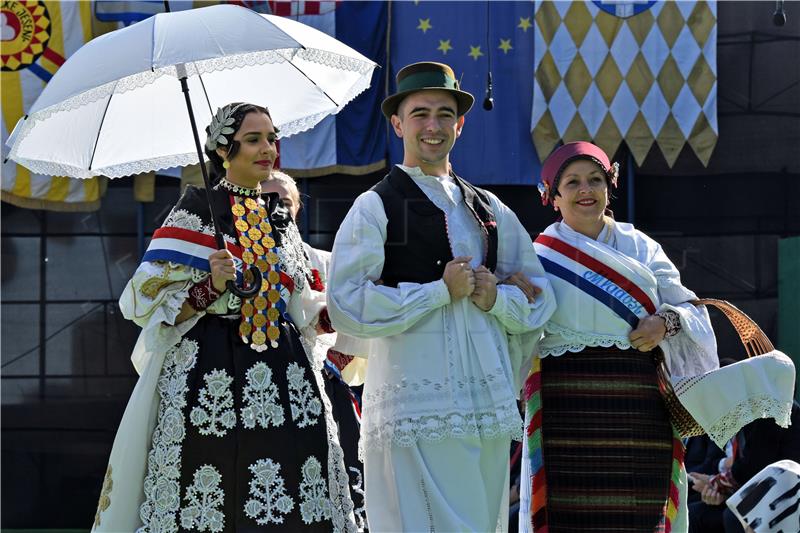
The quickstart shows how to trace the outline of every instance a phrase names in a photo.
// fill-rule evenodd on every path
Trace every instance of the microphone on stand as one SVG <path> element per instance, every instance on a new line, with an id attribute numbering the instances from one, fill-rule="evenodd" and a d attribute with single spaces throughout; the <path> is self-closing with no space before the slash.
<path id="1" fill-rule="evenodd" d="M 775 11 L 773 14 L 773 24 L 777 26 L 784 26 L 787 20 L 787 17 L 784 8 L 784 0 L 776 0 L 775 5 L 776 6 Z"/>
<path id="2" fill-rule="evenodd" d="M 487 87 L 483 104 L 483 109 L 487 111 L 491 111 L 494 105 L 494 101 L 492 95 L 492 79 L 491 70 L 487 74 Z"/>

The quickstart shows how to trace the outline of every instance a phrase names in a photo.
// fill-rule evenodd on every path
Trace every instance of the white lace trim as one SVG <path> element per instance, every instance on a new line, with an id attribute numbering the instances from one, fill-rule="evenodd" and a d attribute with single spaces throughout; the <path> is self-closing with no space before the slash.
<path id="1" fill-rule="evenodd" d="M 109 178 L 119 178 L 152 171 L 156 172 L 160 170 L 176 167 L 182 167 L 197 164 L 198 160 L 196 152 L 163 156 L 97 168 L 89 170 L 69 164 L 24 158 L 16 155 L 8 155 L 12 159 L 35 173 L 50 176 L 67 176 L 82 179 L 87 179 L 98 176 L 105 176 Z"/>
<path id="2" fill-rule="evenodd" d="M 288 366 L 286 373 L 287 379 L 292 418 L 296 425 L 301 428 L 314 425 L 317 423 L 322 407 L 319 399 L 315 397 L 311 384 L 305 377 L 305 370 L 296 363 L 292 361 Z M 320 391 L 324 394 L 324 388 Z"/>
<path id="3" fill-rule="evenodd" d="M 773 418 L 778 425 L 784 428 L 789 427 L 792 404 L 779 402 L 773 396 L 758 396 L 745 399 L 706 430 L 710 438 L 719 446 L 724 449 L 725 444 L 743 427 L 753 421 L 763 418 Z"/>
<path id="4" fill-rule="evenodd" d="M 177 515 L 180 505 L 180 490 L 181 444 L 185 437 L 185 422 L 182 410 L 186 406 L 187 382 L 187 374 L 195 366 L 198 344 L 190 339 L 185 339 L 166 353 L 164 365 L 158 384 L 160 399 L 158 410 L 158 421 L 152 436 L 152 446 L 148 456 L 148 469 L 143 486 L 145 499 L 140 508 L 140 517 L 144 525 L 136 531 L 141 533 L 152 532 L 173 532 L 178 530 Z"/>
<path id="5" fill-rule="evenodd" d="M 324 379 L 322 375 L 323 360 L 315 360 L 313 353 L 315 337 L 313 327 L 307 327 L 303 329 L 309 333 L 300 335 L 301 343 L 306 353 L 316 385 L 322 401 L 328 444 L 328 487 L 331 504 L 331 519 L 335 532 L 355 533 L 357 530 L 353 514 L 353 504 L 349 490 L 349 478 L 345 469 L 344 458 L 344 453 L 339 443 L 338 427 L 333 417 L 330 401 L 325 391 Z"/>
<path id="6" fill-rule="evenodd" d="M 489 410 L 477 412 L 454 412 L 425 416 L 407 417 L 387 422 L 369 428 L 362 426 L 359 454 L 363 461 L 363 450 L 381 448 L 391 445 L 403 447 L 412 446 L 418 441 L 436 442 L 451 438 L 479 437 L 489 439 L 509 435 L 515 440 L 523 440 L 523 426 L 521 417 L 516 410 Z"/>
<path id="7" fill-rule="evenodd" d="M 347 469 L 355 475 L 355 482 L 351 484 L 351 488 L 354 493 L 360 495 L 361 502 L 365 502 L 365 492 L 363 484 L 363 476 L 361 471 L 357 468 L 351 466 Z M 356 521 L 357 528 L 361 531 L 366 531 L 368 529 L 365 505 L 363 504 L 359 507 L 354 509 L 354 514 Z"/>
<path id="8" fill-rule="evenodd" d="M 233 380 L 224 369 L 220 370 L 216 369 L 204 375 L 203 379 L 206 384 L 200 391 L 198 396 L 200 405 L 193 408 L 190 414 L 190 419 L 193 425 L 198 428 L 199 433 L 205 436 L 212 435 L 222 437 L 236 425 L 236 415 L 234 409 L 234 399 L 231 387 Z"/>
<path id="9" fill-rule="evenodd" d="M 595 333 L 588 333 L 578 332 L 558 325 L 549 320 L 544 327 L 546 333 L 549 334 L 540 344 L 540 348 L 541 356 L 553 355 L 554 356 L 559 356 L 569 351 L 575 353 L 579 352 L 588 347 L 608 347 L 615 346 L 623 350 L 631 347 L 627 338 L 613 335 L 603 335 Z"/>
<path id="10" fill-rule="evenodd" d="M 215 236 L 215 230 L 212 223 L 204 224 L 200 216 L 183 209 L 177 209 L 173 208 L 163 223 L 161 227 L 172 227 L 194 231 L 208 235 Z M 234 244 L 238 244 L 236 240 L 231 235 L 223 234 L 224 240 L 229 243 Z M 203 273 L 203 280 L 208 273 L 203 271 L 197 271 Z M 173 264 L 183 266 L 181 263 L 170 263 Z"/>
<path id="11" fill-rule="evenodd" d="M 173 208 L 163 223 L 161 227 L 174 227 L 199 232 L 210 235 L 214 235 L 214 230 L 211 224 L 204 224 L 200 216 L 183 209 L 179 209 Z"/>
<path id="12" fill-rule="evenodd" d="M 292 278 L 295 284 L 295 290 L 302 291 L 305 285 L 307 277 L 311 275 L 311 265 L 302 245 L 302 238 L 294 222 L 289 222 L 281 240 L 281 245 L 277 250 L 280 260 L 281 267 L 286 274 Z"/>
<path id="13" fill-rule="evenodd" d="M 312 456 L 307 459 L 301 468 L 302 476 L 302 481 L 299 487 L 300 501 L 300 511 L 303 522 L 309 524 L 326 520 L 331 518 L 331 502 L 327 495 L 326 484 L 322 474 L 322 466 L 318 460 Z"/>
<path id="14" fill-rule="evenodd" d="M 262 361 L 254 364 L 246 373 L 247 384 L 243 391 L 243 401 L 244 405 L 241 410 L 241 418 L 243 426 L 249 429 L 253 429 L 257 426 L 267 429 L 271 425 L 277 427 L 283 424 L 285 419 L 283 409 L 279 402 L 278 389 L 272 378 L 272 370 Z"/>
<path id="15" fill-rule="evenodd" d="M 180 513 L 182 528 L 195 530 L 203 532 L 208 531 L 215 533 L 222 532 L 224 528 L 225 516 L 222 510 L 224 499 L 224 493 L 220 486 L 222 476 L 213 466 L 206 464 L 197 469 L 193 476 L 193 484 L 188 488 L 184 499 L 185 503 Z"/>
<path id="16" fill-rule="evenodd" d="M 9 157 L 37 173 L 47 175 L 64 175 L 79 178 L 88 178 L 101 175 L 114 178 L 173 167 L 182 167 L 198 163 L 197 153 L 179 154 L 120 164 L 89 170 L 65 164 L 19 158 L 16 150 L 37 123 L 45 120 L 56 113 L 73 110 L 116 94 L 122 94 L 153 83 L 164 75 L 179 77 L 176 65 L 146 71 L 104 84 L 32 114 L 24 122 Z M 371 62 L 316 49 L 277 49 L 279 50 L 260 51 L 204 60 L 185 64 L 185 71 L 188 76 L 251 66 L 291 61 L 294 57 L 351 72 L 357 72 L 361 75 L 338 104 L 336 112 L 369 87 L 370 77 L 365 75 L 376 66 Z M 286 137 L 309 129 L 331 113 L 323 112 L 278 125 L 281 131 L 281 137 Z"/>
<path id="17" fill-rule="evenodd" d="M 507 408 L 515 411 L 515 399 L 505 372 L 502 368 L 496 367 L 493 372 L 481 377 L 472 376 L 455 379 L 447 377 L 440 381 L 436 381 L 426 378 L 410 380 L 404 378 L 397 382 L 386 382 L 371 389 L 365 390 L 363 398 L 365 415 L 361 423 L 370 430 L 375 425 L 380 426 L 389 421 L 451 413 L 459 413 L 464 414 L 495 410 L 499 412 Z"/>
<path id="18" fill-rule="evenodd" d="M 248 467 L 253 476 L 249 484 L 249 494 L 251 498 L 244 503 L 244 510 L 246 515 L 260 525 L 266 525 L 270 523 L 281 524 L 284 520 L 284 515 L 288 514 L 294 507 L 294 501 L 286 492 L 284 479 L 280 474 L 280 465 L 269 458 L 258 460 Z"/>

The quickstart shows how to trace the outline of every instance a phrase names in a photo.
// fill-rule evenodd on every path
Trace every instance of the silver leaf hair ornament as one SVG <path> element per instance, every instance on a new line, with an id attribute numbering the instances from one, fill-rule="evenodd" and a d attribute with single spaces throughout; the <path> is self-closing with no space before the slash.
<path id="1" fill-rule="evenodd" d="M 219 108 L 216 113 L 212 118 L 207 139 L 205 144 L 207 149 L 211 150 L 215 150 L 221 145 L 228 145 L 227 135 L 233 134 L 235 130 L 231 127 L 235 121 L 233 115 L 236 110 L 244 104 L 240 104 L 233 106 L 226 106 Z"/>

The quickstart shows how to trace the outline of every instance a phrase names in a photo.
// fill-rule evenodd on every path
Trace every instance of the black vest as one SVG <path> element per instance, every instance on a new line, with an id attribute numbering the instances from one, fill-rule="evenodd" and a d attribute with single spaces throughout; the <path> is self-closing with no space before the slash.
<path id="1" fill-rule="evenodd" d="M 445 216 L 430 200 L 411 178 L 395 165 L 389 174 L 372 188 L 381 198 L 387 218 L 387 237 L 384 247 L 385 259 L 381 278 L 385 285 L 395 287 L 401 282 L 425 283 L 441 279 L 447 262 L 453 259 L 447 232 Z M 475 187 L 451 173 L 462 194 L 467 207 L 478 222 L 488 244 L 486 255 L 481 262 L 492 271 L 497 267 L 497 226 L 489 197 L 485 191 Z"/>

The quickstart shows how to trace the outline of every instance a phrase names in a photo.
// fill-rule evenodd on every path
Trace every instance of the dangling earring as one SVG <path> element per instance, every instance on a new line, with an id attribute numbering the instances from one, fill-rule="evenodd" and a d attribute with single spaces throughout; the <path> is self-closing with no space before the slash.
<path id="1" fill-rule="evenodd" d="M 554 211 L 558 212 L 559 211 L 559 207 L 558 206 L 554 206 Z"/>
<path id="2" fill-rule="evenodd" d="M 230 163 L 226 160 L 224 160 L 222 164 L 222 167 L 227 170 L 228 169 L 230 168 Z"/>

